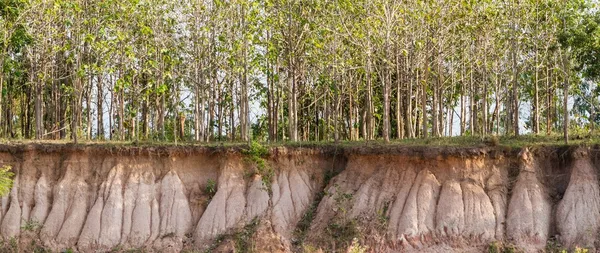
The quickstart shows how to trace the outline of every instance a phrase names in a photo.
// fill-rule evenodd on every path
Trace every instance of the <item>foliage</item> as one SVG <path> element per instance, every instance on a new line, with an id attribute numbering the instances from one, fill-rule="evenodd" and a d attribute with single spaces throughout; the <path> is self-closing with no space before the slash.
<path id="1" fill-rule="evenodd" d="M 377 210 L 377 221 L 379 229 L 386 229 L 388 226 L 389 218 L 388 214 L 390 203 L 388 200 L 386 203 L 385 201 L 383 208 L 379 210 Z"/>
<path id="2" fill-rule="evenodd" d="M 334 209 L 335 213 L 333 218 L 328 223 L 325 231 L 331 241 L 327 242 L 327 243 L 336 247 L 349 246 L 353 239 L 360 238 L 361 234 L 357 220 L 349 217 L 347 213 L 347 206 L 353 198 L 353 194 L 344 192 L 341 191 L 338 185 L 332 185 L 333 192 L 330 197 L 334 199 Z"/>
<path id="3" fill-rule="evenodd" d="M 216 181 L 212 179 L 208 179 L 205 186 L 204 193 L 208 195 L 209 197 L 209 201 L 213 198 L 216 193 L 217 190 Z"/>
<path id="4" fill-rule="evenodd" d="M 11 172 L 11 167 L 7 165 L 4 165 L 4 166 L 0 168 L 0 196 L 4 196 L 8 194 L 10 191 L 12 187 L 14 174 L 15 173 Z"/>
<path id="5" fill-rule="evenodd" d="M 274 175 L 274 169 L 270 166 L 265 158 L 270 154 L 268 148 L 255 141 L 252 141 L 247 149 L 243 150 L 242 152 L 247 160 L 256 166 L 257 172 L 262 178 L 263 185 L 270 194 L 271 191 L 271 183 L 273 179 Z"/>
<path id="6" fill-rule="evenodd" d="M 369 248 L 366 246 L 361 246 L 357 238 L 352 239 L 352 243 L 349 248 L 347 252 L 350 253 L 367 253 Z"/>
<path id="7" fill-rule="evenodd" d="M 254 244 L 255 246 L 253 236 L 259 224 L 258 218 L 255 218 L 241 230 L 234 234 L 233 237 L 235 241 L 235 247 L 237 251 L 236 252 L 244 253 L 245 252 L 253 252 Z"/>
<path id="8" fill-rule="evenodd" d="M 25 231 L 35 231 L 39 230 L 42 226 L 44 224 L 42 224 L 36 220 L 27 220 L 21 227 L 21 229 Z"/>
<path id="9" fill-rule="evenodd" d="M 327 234 L 331 240 L 329 243 L 333 243 L 338 247 L 344 245 L 348 245 L 353 239 L 361 236 L 361 234 L 356 220 L 352 219 L 342 219 L 344 220 L 331 221 L 328 225 L 326 229 Z"/>
<path id="10" fill-rule="evenodd" d="M 509 244 L 505 244 L 501 242 L 494 241 L 488 245 L 488 249 L 487 252 L 490 253 L 514 253 L 521 252 L 517 250 L 515 246 Z"/>
<path id="11" fill-rule="evenodd" d="M 86 140 L 186 142 L 309 141 L 386 141 L 449 136 L 517 136 L 526 133 L 550 135 L 564 130 L 592 132 L 600 116 L 597 84 L 600 73 L 600 22 L 597 0 L 490 1 L 402 1 L 396 0 L 318 1 L 309 5 L 300 0 L 198 1 L 151 0 L 119 1 L 9 0 L 0 3 L 0 119 L 0 138 L 79 141 Z M 575 102 L 571 111 L 569 101 Z"/>
<path id="12" fill-rule="evenodd" d="M 574 251 L 576 253 L 589 253 L 589 249 L 584 248 L 576 247 Z"/>

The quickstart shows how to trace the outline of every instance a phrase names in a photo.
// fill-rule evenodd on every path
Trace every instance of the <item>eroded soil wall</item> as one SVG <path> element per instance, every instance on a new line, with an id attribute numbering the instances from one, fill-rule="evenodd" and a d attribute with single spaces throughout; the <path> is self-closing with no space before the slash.
<path id="1" fill-rule="evenodd" d="M 467 251 L 479 252 L 492 242 L 503 242 L 531 252 L 543 248 L 550 242 L 567 248 L 578 247 L 597 248 L 600 225 L 599 151 L 592 147 L 548 147 L 532 149 L 510 150 L 495 147 L 458 149 L 454 148 L 381 147 L 363 148 L 274 148 L 266 159 L 267 167 L 260 169 L 237 148 L 166 147 L 122 148 L 98 146 L 42 145 L 0 146 L 0 165 L 11 165 L 16 176 L 12 191 L 0 202 L 0 234 L 6 245 L 27 252 L 39 248 L 88 252 L 135 249 L 147 251 L 174 252 L 185 250 L 283 252 L 318 250 L 344 252 L 354 238 L 374 252 L 428 251 L 432 252 Z"/>

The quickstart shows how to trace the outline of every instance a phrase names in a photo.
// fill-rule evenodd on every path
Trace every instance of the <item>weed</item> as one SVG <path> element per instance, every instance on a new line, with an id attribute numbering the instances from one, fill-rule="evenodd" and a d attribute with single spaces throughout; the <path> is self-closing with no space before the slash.
<path id="1" fill-rule="evenodd" d="M 347 210 L 345 207 L 346 206 L 345 204 L 349 202 L 353 199 L 353 195 L 354 194 L 350 193 L 341 192 L 340 189 L 339 185 L 335 184 L 333 187 L 335 188 L 335 192 L 332 195 L 333 198 L 335 202 L 335 208 L 338 212 L 336 213 L 341 213 L 341 216 L 344 217 L 346 216 Z"/>
<path id="2" fill-rule="evenodd" d="M 562 245 L 557 239 L 553 237 L 548 240 L 546 245 L 545 248 L 545 252 L 550 253 L 562 253 L 566 251 Z"/>
<path id="3" fill-rule="evenodd" d="M 5 165 L 0 168 L 0 196 L 4 196 L 8 194 L 12 188 L 14 173 L 10 171 L 11 167 L 7 165 Z"/>
<path id="4" fill-rule="evenodd" d="M 516 247 L 512 245 L 507 245 L 503 243 L 494 241 L 496 242 L 489 243 L 487 252 L 490 253 L 514 253 L 518 252 Z"/>
<path id="5" fill-rule="evenodd" d="M 252 238 L 259 224 L 259 220 L 255 217 L 250 223 L 245 226 L 242 230 L 234 234 L 236 249 L 239 249 L 239 252 L 253 252 L 254 244 L 254 242 Z"/>
<path id="6" fill-rule="evenodd" d="M 142 253 L 147 252 L 143 249 L 138 249 L 134 248 L 132 249 L 128 249 L 123 251 L 123 252 L 128 253 Z"/>
<path id="7" fill-rule="evenodd" d="M 35 220 L 27 220 L 21 227 L 21 229 L 25 231 L 36 231 L 40 229 L 42 225 L 42 224 Z"/>
<path id="8" fill-rule="evenodd" d="M 495 242 L 491 242 L 488 246 L 488 248 L 487 252 L 490 253 L 500 253 L 501 251 L 501 246 L 498 242 L 494 241 Z"/>
<path id="9" fill-rule="evenodd" d="M 322 197 L 317 201 L 316 199 L 310 207 L 306 210 L 301 219 L 298 223 L 296 228 L 294 232 L 295 240 L 293 240 L 294 245 L 298 247 L 302 245 L 308 231 L 316 213 L 316 210 L 318 206 L 319 201 L 323 198 Z"/>
<path id="10" fill-rule="evenodd" d="M 257 172 L 262 178 L 263 185 L 271 195 L 271 182 L 274 176 L 274 171 L 272 167 L 268 163 L 265 158 L 269 153 L 268 148 L 264 147 L 259 143 L 254 141 L 250 143 L 247 149 L 243 150 L 242 152 L 245 156 L 248 161 L 252 163 L 256 166 Z"/>
<path id="11" fill-rule="evenodd" d="M 122 250 L 122 246 L 120 245 L 113 247 L 110 252 L 121 252 Z"/>
<path id="12" fill-rule="evenodd" d="M 17 238 L 13 237 L 11 239 L 10 237 L 9 243 L 10 249 L 14 250 L 12 251 L 15 252 L 19 252 L 19 247 L 18 243 Z"/>
<path id="13" fill-rule="evenodd" d="M 345 245 L 349 242 L 355 238 L 360 238 L 360 233 L 356 219 L 333 219 L 331 223 L 329 223 L 326 229 L 327 234 L 328 234 L 334 243 L 338 246 Z"/>
<path id="14" fill-rule="evenodd" d="M 205 194 L 206 194 L 209 196 L 208 199 L 209 201 L 213 198 L 216 193 L 217 188 L 216 187 L 216 181 L 212 179 L 208 179 L 204 190 Z"/>
<path id="15" fill-rule="evenodd" d="M 380 228 L 384 229 L 386 228 L 389 221 L 389 218 L 387 214 L 389 209 L 390 202 L 388 200 L 386 203 L 385 201 L 383 208 L 377 211 L 377 219 L 379 227 Z"/>
<path id="16" fill-rule="evenodd" d="M 49 253 L 53 252 L 51 250 L 44 247 L 40 245 L 38 245 L 38 241 L 34 240 L 32 240 L 30 244 L 30 246 L 28 250 L 29 252 L 38 253 Z"/>
<path id="17" fill-rule="evenodd" d="M 352 239 L 352 243 L 347 252 L 352 253 L 366 253 L 368 250 L 368 246 L 361 246 L 357 238 Z"/>
<path id="18" fill-rule="evenodd" d="M 303 245 L 302 248 L 302 252 L 305 253 L 310 253 L 319 252 L 318 249 L 311 245 Z"/>
<path id="19" fill-rule="evenodd" d="M 242 228 L 229 234 L 221 234 L 217 236 L 213 243 L 209 248 L 204 251 L 205 253 L 214 252 L 217 247 L 223 242 L 227 240 L 232 240 L 235 245 L 235 252 L 243 253 L 252 252 L 255 245 L 253 240 L 253 236 L 258 228 L 259 222 L 259 218 L 254 218 L 252 221 Z"/>
<path id="20" fill-rule="evenodd" d="M 301 219 L 298 223 L 296 228 L 294 232 L 294 237 L 293 243 L 297 248 L 302 249 L 302 252 L 314 252 L 318 251 L 311 246 L 304 245 L 304 241 L 308 231 L 315 216 L 319 204 L 323 198 L 326 194 L 325 190 L 321 190 L 321 191 L 317 193 L 313 200 L 312 205 L 306 210 Z M 332 169 L 330 170 L 326 170 L 323 179 L 323 187 L 326 187 L 334 176 L 338 174 Z"/>

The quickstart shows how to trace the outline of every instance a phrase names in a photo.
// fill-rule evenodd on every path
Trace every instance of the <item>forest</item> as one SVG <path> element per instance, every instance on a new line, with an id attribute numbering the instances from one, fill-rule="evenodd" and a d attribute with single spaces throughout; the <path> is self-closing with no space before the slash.
<path id="1" fill-rule="evenodd" d="M 290 141 L 389 140 L 453 136 L 472 136 L 565 135 L 574 132 L 593 134 L 600 121 L 600 18 L 597 1 L 591 0 L 193 0 L 0 0 L 0 139 L 66 140 L 75 142 L 101 140 L 128 141 L 134 140 L 207 142 L 216 141 Z"/>

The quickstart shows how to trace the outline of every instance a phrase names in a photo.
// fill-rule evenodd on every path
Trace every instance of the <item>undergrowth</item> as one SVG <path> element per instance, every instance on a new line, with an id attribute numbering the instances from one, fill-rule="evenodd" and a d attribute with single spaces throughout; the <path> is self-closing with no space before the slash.
<path id="1" fill-rule="evenodd" d="M 246 160 L 255 165 L 257 171 L 253 172 L 260 175 L 262 179 L 263 185 L 271 195 L 271 183 L 274 176 L 274 170 L 267 162 L 266 158 L 269 154 L 268 148 L 255 141 L 250 143 L 247 149 L 242 150 L 242 154 L 244 155 Z"/>
<path id="2" fill-rule="evenodd" d="M 383 208 L 377 211 L 377 221 L 378 229 L 380 230 L 384 230 L 387 228 L 389 221 L 388 210 L 389 212 L 390 202 L 388 201 L 386 201 L 383 206 Z"/>
<path id="3" fill-rule="evenodd" d="M 212 199 L 216 193 L 217 189 L 216 185 L 216 181 L 212 179 L 208 179 L 206 185 L 204 189 L 204 193 L 208 195 L 208 201 L 212 200 Z"/>
<path id="4" fill-rule="evenodd" d="M 330 248 L 339 249 L 349 246 L 352 241 L 356 238 L 361 238 L 361 232 L 357 220 L 348 216 L 348 204 L 350 204 L 353 198 L 353 194 L 340 191 L 340 187 L 338 185 L 334 185 L 335 192 L 332 195 L 335 205 L 334 209 L 335 213 L 334 217 L 328 223 L 325 231 L 329 238 Z"/>
<path id="5" fill-rule="evenodd" d="M 514 245 L 510 244 L 506 244 L 501 242 L 496 242 L 496 241 L 489 244 L 487 252 L 490 253 L 518 253 L 522 251 L 518 251 L 516 247 Z"/>
<path id="6" fill-rule="evenodd" d="M 0 244 L 0 253 L 16 253 L 21 252 L 20 249 L 18 241 L 18 239 L 14 237 L 11 237 L 11 238 L 7 240 L 7 239 L 2 240 Z"/>
<path id="7" fill-rule="evenodd" d="M 261 221 L 257 218 L 254 218 L 252 221 L 242 228 L 229 234 L 224 234 L 218 235 L 214 242 L 209 248 L 204 251 L 204 253 L 208 253 L 216 251 L 217 247 L 222 243 L 228 241 L 232 241 L 235 246 L 234 252 L 239 253 L 249 253 L 254 252 L 255 244 L 253 237 Z"/>
<path id="8" fill-rule="evenodd" d="M 336 176 L 340 172 L 333 169 L 326 170 L 323 176 L 323 190 L 319 191 L 313 199 L 311 206 L 309 206 L 297 224 L 296 228 L 294 231 L 294 237 L 292 241 L 293 245 L 298 249 L 302 249 L 303 252 L 313 252 L 312 250 L 305 248 L 311 245 L 304 245 L 304 241 L 312 223 L 315 217 L 319 203 L 321 202 L 326 193 L 325 190 L 332 178 Z"/>
<path id="9" fill-rule="evenodd" d="M 254 247 L 255 245 L 252 237 L 256 231 L 259 224 L 258 218 L 254 218 L 251 222 L 244 227 L 241 231 L 239 231 L 233 235 L 234 241 L 235 239 L 236 252 L 244 253 L 247 252 L 253 252 Z"/>
<path id="10" fill-rule="evenodd" d="M 25 231 L 35 231 L 39 230 L 42 226 L 43 224 L 35 220 L 27 220 L 21 227 L 21 229 Z"/>
<path id="11" fill-rule="evenodd" d="M 362 246 L 359 242 L 357 238 L 352 239 L 352 243 L 347 251 L 349 253 L 367 253 L 369 248 L 368 246 Z"/>
<path id="12" fill-rule="evenodd" d="M 14 173 L 10 171 L 11 167 L 7 165 L 5 165 L 0 168 L 0 196 L 4 196 L 8 194 L 12 188 Z"/>

